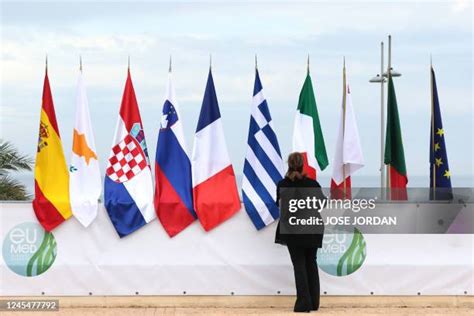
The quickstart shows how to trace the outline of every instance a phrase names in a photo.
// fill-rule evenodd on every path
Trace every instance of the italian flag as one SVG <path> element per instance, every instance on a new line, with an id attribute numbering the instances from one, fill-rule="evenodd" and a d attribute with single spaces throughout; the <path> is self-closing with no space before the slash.
<path id="1" fill-rule="evenodd" d="M 318 112 L 311 79 L 309 71 L 308 72 L 305 81 L 301 90 L 294 124 L 293 143 L 293 151 L 302 153 L 305 161 L 304 171 L 309 178 L 316 179 L 316 165 L 318 164 L 321 171 L 325 169 L 328 165 L 328 162 L 323 135 L 321 128 Z"/>
<path id="2" fill-rule="evenodd" d="M 406 186 L 408 182 L 401 131 L 398 109 L 394 85 L 391 75 L 389 75 L 388 86 L 387 117 L 387 122 L 384 163 L 388 166 L 388 187 L 390 194 L 389 199 L 394 200 L 407 200 L 407 195 Z"/>

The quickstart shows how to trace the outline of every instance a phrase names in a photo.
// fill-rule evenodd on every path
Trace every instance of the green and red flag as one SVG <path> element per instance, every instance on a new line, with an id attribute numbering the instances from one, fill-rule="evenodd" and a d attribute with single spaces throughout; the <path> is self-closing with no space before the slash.
<path id="1" fill-rule="evenodd" d="M 320 170 L 324 170 L 328 165 L 328 160 L 322 131 L 321 127 L 315 98 L 310 73 L 308 72 L 299 97 L 299 101 L 295 118 L 293 138 L 293 151 L 302 153 L 305 161 L 304 171 L 309 178 L 316 179 L 316 165 L 319 165 Z"/>
<path id="2" fill-rule="evenodd" d="M 407 172 L 405 162 L 404 150 L 401 129 L 395 90 L 391 74 L 389 74 L 388 81 L 387 119 L 384 163 L 388 166 L 388 187 L 390 194 L 389 199 L 394 200 L 407 200 L 407 193 L 406 188 L 408 181 Z"/>

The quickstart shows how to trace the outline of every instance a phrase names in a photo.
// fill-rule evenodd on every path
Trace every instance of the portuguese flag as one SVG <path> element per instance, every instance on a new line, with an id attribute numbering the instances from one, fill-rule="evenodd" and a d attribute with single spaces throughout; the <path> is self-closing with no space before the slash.
<path id="1" fill-rule="evenodd" d="M 44 82 L 37 151 L 35 163 L 35 197 L 32 204 L 35 213 L 38 220 L 45 230 L 50 231 L 70 217 L 72 214 L 70 205 L 69 190 L 69 176 L 56 119 L 53 101 L 48 76 L 46 71 Z"/>
<path id="2" fill-rule="evenodd" d="M 309 69 L 299 97 L 299 101 L 295 118 L 293 138 L 293 151 L 302 153 L 305 160 L 305 164 L 304 171 L 309 178 L 316 179 L 316 165 L 319 165 L 320 170 L 324 170 L 328 166 L 328 162 L 323 135 L 321 127 L 315 98 Z"/>
<path id="3" fill-rule="evenodd" d="M 389 75 L 388 82 L 387 120 L 384 162 L 388 167 L 388 185 L 391 200 L 406 200 L 407 198 L 406 186 L 408 182 L 402 137 L 399 116 L 395 90 L 391 75 Z"/>

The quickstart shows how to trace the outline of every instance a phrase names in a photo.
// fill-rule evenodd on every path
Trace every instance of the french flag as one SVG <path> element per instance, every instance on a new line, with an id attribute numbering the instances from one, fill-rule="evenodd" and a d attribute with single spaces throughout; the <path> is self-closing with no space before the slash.
<path id="1" fill-rule="evenodd" d="M 104 201 L 109 216 L 118 234 L 121 238 L 130 234 L 156 218 L 153 202 L 153 185 L 143 127 L 129 69 L 127 78 L 111 152 L 109 157 L 104 184 Z"/>
<path id="2" fill-rule="evenodd" d="M 170 70 L 165 101 L 163 107 L 157 145 L 155 169 L 155 178 L 156 182 L 155 191 L 155 207 L 157 215 L 166 231 L 171 238 L 183 230 L 193 222 L 197 217 L 193 207 L 191 163 L 187 154 L 181 118 L 179 113 L 172 82 L 171 68 Z"/>
<path id="3" fill-rule="evenodd" d="M 211 69 L 209 69 L 208 79 L 195 136 L 192 158 L 192 176 L 193 189 L 194 207 L 201 224 L 206 231 L 213 229 L 236 213 L 240 208 L 240 201 L 238 193 L 234 171 L 228 155 L 217 98 L 212 75 Z"/>

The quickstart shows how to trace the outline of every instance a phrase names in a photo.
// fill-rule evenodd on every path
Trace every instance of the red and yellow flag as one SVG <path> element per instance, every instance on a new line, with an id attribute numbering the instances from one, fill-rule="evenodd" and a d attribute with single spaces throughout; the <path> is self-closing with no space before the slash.
<path id="1" fill-rule="evenodd" d="M 43 90 L 42 103 L 37 151 L 35 167 L 35 198 L 33 202 L 34 211 L 41 225 L 49 232 L 72 215 L 70 204 L 69 189 L 69 176 L 56 119 L 53 101 L 48 76 L 46 71 Z"/>

